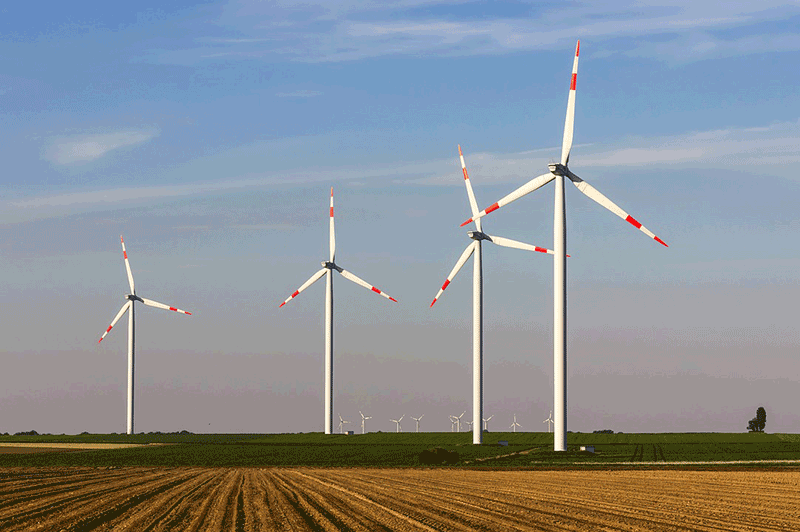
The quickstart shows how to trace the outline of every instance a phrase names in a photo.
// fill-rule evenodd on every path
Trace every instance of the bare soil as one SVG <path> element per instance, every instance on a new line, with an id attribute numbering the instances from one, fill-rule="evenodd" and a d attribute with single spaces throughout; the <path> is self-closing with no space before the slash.
<path id="1" fill-rule="evenodd" d="M 800 471 L 477 471 L 454 469 L 356 469 L 290 468 L 251 469 L 195 468 L 0 468 L 0 531 L 64 530 L 213 531 L 311 530 L 340 531 L 611 530 L 678 530 L 707 531 L 800 530 Z"/>

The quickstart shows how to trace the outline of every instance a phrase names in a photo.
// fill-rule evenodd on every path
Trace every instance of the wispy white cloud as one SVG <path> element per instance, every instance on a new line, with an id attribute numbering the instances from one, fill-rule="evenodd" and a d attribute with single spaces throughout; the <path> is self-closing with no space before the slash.
<path id="1" fill-rule="evenodd" d="M 774 29 L 753 31 L 738 37 L 712 37 L 711 32 L 752 27 L 764 22 L 780 21 L 800 13 L 800 6 L 780 0 L 718 4 L 683 0 L 664 0 L 654 6 L 631 0 L 608 3 L 576 3 L 542 6 L 532 3 L 524 14 L 510 17 L 497 10 L 495 15 L 490 7 L 482 10 L 480 18 L 463 15 L 476 12 L 468 1 L 408 1 L 369 3 L 345 1 L 332 2 L 313 0 L 300 4 L 246 0 L 231 0 L 225 5 L 217 24 L 232 33 L 230 38 L 198 39 L 195 50 L 154 52 L 157 60 L 184 63 L 203 57 L 264 58 L 311 62 L 349 61 L 394 54 L 453 56 L 500 54 L 524 50 L 544 50 L 570 47 L 577 36 L 607 47 L 598 53 L 608 56 L 619 53 L 652 57 L 667 61 L 691 61 L 728 54 L 744 54 L 768 51 L 800 49 L 800 39 L 791 33 L 774 35 Z M 440 15 L 430 15 L 429 7 L 436 7 Z M 649 36 L 659 36 L 658 40 L 642 39 Z M 634 37 L 623 42 L 619 37 Z"/>
<path id="2" fill-rule="evenodd" d="M 586 171 L 596 175 L 611 167 L 630 171 L 638 168 L 652 170 L 672 170 L 682 168 L 739 170 L 750 167 L 754 173 L 792 178 L 800 175 L 800 120 L 757 127 L 720 129 L 694 132 L 673 136 L 624 138 L 605 144 L 577 144 L 572 147 L 571 168 L 581 175 Z M 112 208 L 145 202 L 161 201 L 179 197 L 223 194 L 247 188 L 259 188 L 277 184 L 326 183 L 347 182 L 354 186 L 374 180 L 409 185 L 461 185 L 458 158 L 454 156 L 436 159 L 394 163 L 316 168 L 296 168 L 289 170 L 246 174 L 223 181 L 181 185 L 171 185 L 88 191 L 23 199 L 4 203 L 7 219 L 29 219 L 106 208 Z M 512 153 L 473 152 L 465 154 L 470 173 L 482 183 L 521 182 L 545 172 L 547 164 L 555 160 L 560 153 L 560 147 L 553 146 Z M 261 144 L 252 147 L 256 151 L 271 151 L 269 146 Z M 20 218 L 13 213 L 27 213 Z"/>
<path id="3" fill-rule="evenodd" d="M 297 90 L 299 91 L 290 92 L 286 93 L 286 92 L 277 93 L 276 96 L 284 98 L 286 97 L 293 98 L 307 98 L 319 96 L 323 94 L 323 93 L 319 91 L 307 90 Z"/>
<path id="4" fill-rule="evenodd" d="M 102 157 L 112 151 L 123 147 L 136 145 L 147 141 L 158 135 L 158 131 L 153 129 L 145 130 L 128 130 L 109 133 L 75 135 L 52 138 L 43 153 L 43 157 L 50 162 L 61 165 L 69 165 L 93 161 Z"/>

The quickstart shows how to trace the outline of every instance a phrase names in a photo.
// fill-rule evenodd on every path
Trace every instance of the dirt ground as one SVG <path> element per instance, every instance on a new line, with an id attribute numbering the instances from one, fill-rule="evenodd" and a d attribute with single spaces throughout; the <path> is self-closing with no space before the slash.
<path id="1" fill-rule="evenodd" d="M 270 530 L 381 531 L 572 530 L 690 530 L 695 531 L 800 530 L 800 471 L 481 471 L 434 469 L 335 469 L 307 468 L 235 469 L 210 468 L 0 468 L 0 531 L 64 530 L 255 531 Z"/>

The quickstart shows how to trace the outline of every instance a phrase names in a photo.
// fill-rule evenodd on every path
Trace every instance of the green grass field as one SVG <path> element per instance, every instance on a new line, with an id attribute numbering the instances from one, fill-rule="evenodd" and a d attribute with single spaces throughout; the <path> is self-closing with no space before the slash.
<path id="1" fill-rule="evenodd" d="M 702 433 L 629 434 L 593 434 L 571 433 L 568 438 L 569 453 L 552 452 L 552 433 L 486 433 L 483 446 L 471 445 L 472 433 L 370 433 L 365 435 L 283 434 L 138 434 L 130 436 L 118 434 L 47 435 L 31 436 L 0 436 L 0 443 L 119 443 L 166 444 L 122 449 L 80 450 L 16 454 L 0 453 L 0 467 L 23 466 L 181 466 L 260 467 L 283 466 L 368 467 L 403 467 L 420 465 L 419 457 L 423 450 L 438 447 L 459 453 L 458 467 L 528 467 L 569 465 L 608 466 L 629 462 L 716 461 L 747 460 L 800 460 L 800 434 Z M 576 452 L 579 445 L 595 445 L 595 453 Z M 497 445 L 500 440 L 508 440 L 509 446 Z"/>

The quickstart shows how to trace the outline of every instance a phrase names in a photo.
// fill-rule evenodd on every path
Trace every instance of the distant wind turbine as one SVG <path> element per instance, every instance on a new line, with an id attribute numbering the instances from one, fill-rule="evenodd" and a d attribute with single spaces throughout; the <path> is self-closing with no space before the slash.
<path id="1" fill-rule="evenodd" d="M 391 419 L 389 420 L 396 423 L 396 432 L 398 432 L 398 433 L 402 431 L 400 424 L 400 423 L 404 417 L 404 415 L 402 415 L 399 419 L 395 420 L 396 419 Z"/>
<path id="2" fill-rule="evenodd" d="M 340 422 L 338 427 L 340 435 L 341 434 L 344 433 L 343 429 L 343 425 L 346 424 L 350 423 L 350 421 L 343 420 L 342 416 L 340 414 L 338 415 Z"/>
<path id="3" fill-rule="evenodd" d="M 578 40 L 574 58 L 562 144 L 561 162 L 548 164 L 549 172 L 533 179 L 464 222 L 462 226 L 474 221 L 512 202 L 554 180 L 555 180 L 554 237 L 554 406 L 555 413 L 554 424 L 554 451 L 567 451 L 567 437 L 566 332 L 567 307 L 566 284 L 566 211 L 564 193 L 565 178 L 569 179 L 580 192 L 632 225 L 660 244 L 667 246 L 667 244 L 630 215 L 569 169 L 568 165 L 573 138 L 577 72 L 580 44 Z"/>
<path id="4" fill-rule="evenodd" d="M 373 418 L 370 416 L 364 416 L 364 414 L 360 411 L 358 412 L 360 413 L 362 420 L 361 422 L 362 434 L 365 434 L 365 421 Z"/>
<path id="5" fill-rule="evenodd" d="M 553 422 L 552 415 L 552 411 L 551 409 L 549 417 L 545 420 L 542 422 L 548 424 L 548 433 L 552 432 L 551 431 L 551 426 Z"/>
<path id="6" fill-rule="evenodd" d="M 469 258 L 473 253 L 473 411 L 473 420 L 482 420 L 483 412 L 483 305 L 482 258 L 482 241 L 492 242 L 500 246 L 538 252 L 553 254 L 551 250 L 482 232 L 481 219 L 477 217 L 479 210 L 472 186 L 467 171 L 463 154 L 460 145 L 458 147 L 463 177 L 472 214 L 475 219 L 476 231 L 470 231 L 466 234 L 473 240 L 465 249 L 436 295 L 430 306 L 434 305 Z M 482 433 L 480 424 L 476 424 L 473 431 L 473 444 L 482 444 Z"/>
<path id="7" fill-rule="evenodd" d="M 463 411 L 461 415 L 457 416 L 452 416 L 456 424 L 457 422 L 457 432 L 462 432 L 460 431 L 461 425 L 461 419 L 464 415 L 466 411 Z"/>
<path id="8" fill-rule="evenodd" d="M 416 430 L 415 432 L 419 433 L 419 422 L 424 416 L 424 414 L 422 414 L 422 415 L 418 417 L 410 416 L 414 421 L 415 419 L 416 426 Z"/>
<path id="9" fill-rule="evenodd" d="M 333 196 L 333 188 L 331 188 L 329 224 L 329 237 L 330 251 L 329 260 L 321 263 L 323 268 L 313 275 L 279 306 L 280 308 L 325 275 L 326 277 L 325 330 L 325 434 L 331 434 L 333 422 L 333 271 L 337 271 L 345 278 L 392 301 L 397 302 L 395 299 L 353 274 L 335 264 L 335 242 Z"/>
<path id="10" fill-rule="evenodd" d="M 128 310 L 128 377 L 127 400 L 127 434 L 134 434 L 134 350 L 135 340 L 134 303 L 138 301 L 148 306 L 177 312 L 188 315 L 192 313 L 138 296 L 135 291 L 134 281 L 123 238 L 120 236 L 126 270 L 131 292 L 124 297 L 128 300 L 123 306 L 101 337 L 98 343 L 102 341 L 124 314 Z"/>
<path id="11" fill-rule="evenodd" d="M 521 425 L 517 423 L 516 419 L 516 415 L 514 413 L 513 421 L 512 425 L 509 428 L 513 429 L 514 434 L 516 431 L 516 427 L 521 427 Z"/>
<path id="12" fill-rule="evenodd" d="M 493 415 L 488 418 L 483 419 L 484 426 L 484 430 L 487 431 L 488 431 L 488 421 L 492 419 L 494 415 Z"/>

